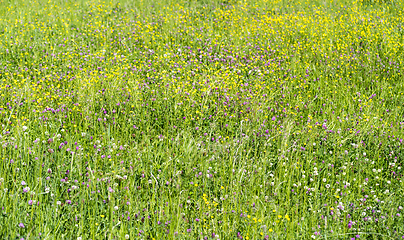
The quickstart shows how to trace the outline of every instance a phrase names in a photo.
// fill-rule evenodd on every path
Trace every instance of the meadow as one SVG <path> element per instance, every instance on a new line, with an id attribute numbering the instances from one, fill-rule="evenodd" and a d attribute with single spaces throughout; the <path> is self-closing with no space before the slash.
<path id="1" fill-rule="evenodd" d="M 404 239 L 404 185 L 403 181 L 404 93 L 404 2 L 393 0 L 248 0 L 87 0 L 9 0 L 0 1 L 0 239 L 11 239 L 295 239 Z"/>

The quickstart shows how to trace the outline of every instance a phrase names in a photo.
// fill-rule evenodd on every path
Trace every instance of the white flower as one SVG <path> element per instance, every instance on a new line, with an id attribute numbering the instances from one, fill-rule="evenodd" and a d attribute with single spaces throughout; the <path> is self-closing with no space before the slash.
<path id="1" fill-rule="evenodd" d="M 129 239 L 129 235 L 127 233 L 125 236 L 125 239 Z"/>
<path id="2" fill-rule="evenodd" d="M 22 126 L 23 131 L 25 131 L 29 128 L 27 126 Z"/>
<path id="3" fill-rule="evenodd" d="M 323 182 L 326 182 L 326 178 L 323 178 Z"/>
<path id="4" fill-rule="evenodd" d="M 114 209 L 116 212 L 118 210 L 118 206 L 115 206 Z"/>
<path id="5" fill-rule="evenodd" d="M 61 205 L 61 201 L 57 201 L 57 205 Z"/>
<path id="6" fill-rule="evenodd" d="M 329 188 L 330 186 L 330 184 L 326 184 L 326 188 Z"/>

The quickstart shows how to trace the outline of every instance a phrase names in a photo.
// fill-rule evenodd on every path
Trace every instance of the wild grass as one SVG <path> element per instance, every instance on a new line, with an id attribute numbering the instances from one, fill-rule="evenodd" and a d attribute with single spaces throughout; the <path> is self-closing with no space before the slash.
<path id="1" fill-rule="evenodd" d="M 0 208 L 0 236 L 4 239 L 378 239 L 404 239 L 403 198 L 403 61 L 403 1 L 209 1 L 162 1 L 59 1 L 0 1 Z"/>

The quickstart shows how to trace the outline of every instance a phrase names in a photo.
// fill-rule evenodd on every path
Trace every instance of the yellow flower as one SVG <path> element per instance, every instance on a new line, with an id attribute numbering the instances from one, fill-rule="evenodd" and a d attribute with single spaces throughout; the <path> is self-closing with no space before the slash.
<path id="1" fill-rule="evenodd" d="M 103 215 L 99 215 L 103 218 L 106 216 Z"/>
<path id="2" fill-rule="evenodd" d="M 274 214 L 276 211 L 277 210 L 273 210 Z"/>
<path id="3" fill-rule="evenodd" d="M 278 215 L 278 218 L 282 218 L 282 216 L 280 215 Z"/>
<path id="4" fill-rule="evenodd" d="M 267 231 L 272 232 L 273 232 L 273 229 L 271 228 Z"/>
<path id="5" fill-rule="evenodd" d="M 223 185 L 222 187 L 221 185 L 221 189 L 224 189 Z"/>
<path id="6" fill-rule="evenodd" d="M 197 184 L 193 185 L 196 187 L 199 185 Z"/>

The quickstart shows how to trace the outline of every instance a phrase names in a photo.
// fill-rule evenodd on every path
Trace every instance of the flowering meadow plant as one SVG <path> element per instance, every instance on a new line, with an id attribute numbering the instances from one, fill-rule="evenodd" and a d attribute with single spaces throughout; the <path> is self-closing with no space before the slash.
<path id="1" fill-rule="evenodd" d="M 0 1 L 0 239 L 400 239 L 404 238 L 403 197 L 404 129 L 404 2 L 392 0 L 290 1 L 270 0 L 175 0 L 169 1 L 121 0 L 56 0 Z"/>

